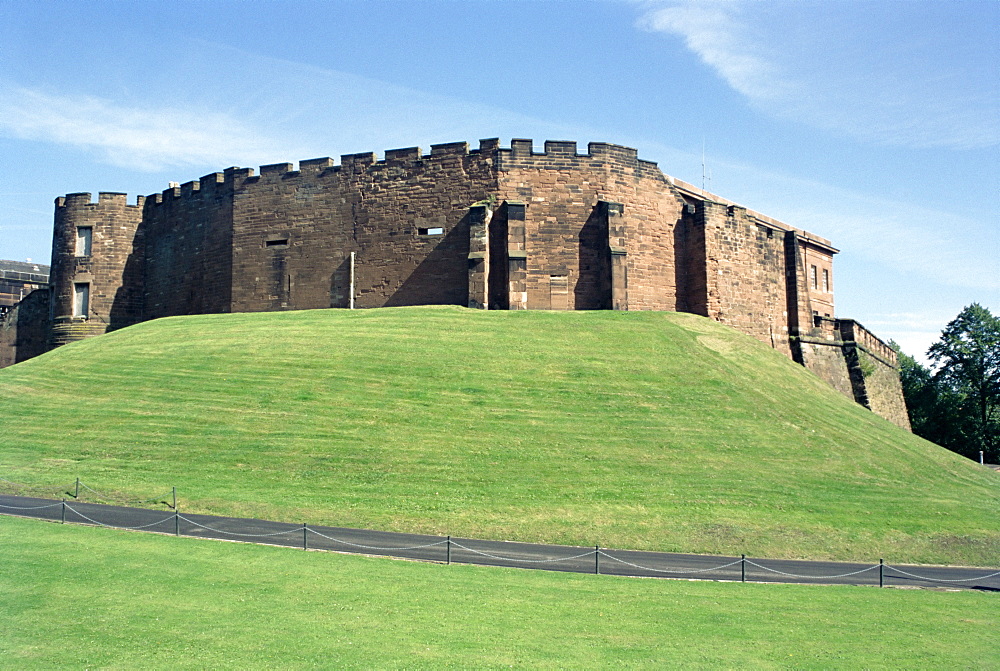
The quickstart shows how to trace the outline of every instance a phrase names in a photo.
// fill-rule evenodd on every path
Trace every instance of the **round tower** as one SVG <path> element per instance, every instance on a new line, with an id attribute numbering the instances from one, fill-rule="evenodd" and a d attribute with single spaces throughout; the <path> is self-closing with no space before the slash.
<path id="1" fill-rule="evenodd" d="M 141 318 L 142 300 L 141 272 L 142 252 L 137 235 L 142 216 L 142 196 L 136 205 L 127 205 L 125 193 L 100 192 L 97 203 L 91 202 L 91 193 L 74 193 L 56 199 L 53 247 L 50 274 L 52 322 L 52 347 L 102 333 L 137 321 Z"/>

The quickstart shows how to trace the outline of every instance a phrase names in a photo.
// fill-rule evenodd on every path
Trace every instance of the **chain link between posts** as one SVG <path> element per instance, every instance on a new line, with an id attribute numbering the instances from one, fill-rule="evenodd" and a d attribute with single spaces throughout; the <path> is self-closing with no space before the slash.
<path id="1" fill-rule="evenodd" d="M 475 555 L 514 565 L 525 564 L 552 564 L 594 557 L 595 562 L 601 557 L 637 570 L 663 574 L 688 575 L 716 572 L 742 564 L 742 576 L 745 580 L 745 566 L 749 565 L 764 571 L 791 578 L 806 580 L 824 580 L 848 578 L 878 569 L 882 571 L 887 570 L 918 580 L 940 583 L 964 583 L 981 581 L 1000 576 L 1000 571 L 972 578 L 944 579 L 923 576 L 889 564 L 876 564 L 846 573 L 830 575 L 808 575 L 792 573 L 772 568 L 744 557 L 714 567 L 697 569 L 661 569 L 634 563 L 608 553 L 597 546 L 592 550 L 566 557 L 535 559 L 495 554 L 469 547 L 449 538 L 419 545 L 382 547 L 357 543 L 334 537 L 311 528 L 306 525 L 272 533 L 244 533 L 215 528 L 197 522 L 176 512 L 161 520 L 138 526 L 130 526 L 107 524 L 82 513 L 65 501 L 37 506 L 16 506 L 0 503 L 0 508 L 7 510 L 32 511 L 62 507 L 63 521 L 67 510 L 90 523 L 101 527 L 128 530 L 145 530 L 172 521 L 176 524 L 181 520 L 195 527 L 214 533 L 243 538 L 268 538 L 303 533 L 304 543 L 306 534 L 311 533 L 335 543 L 359 549 L 380 552 L 399 552 L 426 549 L 447 544 L 449 564 L 452 548 L 457 548 Z M 60 491 L 64 487 L 32 487 L 1 478 L 0 481 L 24 490 Z M 76 486 L 108 500 L 116 498 L 102 493 L 79 481 L 69 487 Z M 164 501 L 156 501 L 158 497 L 144 501 L 168 504 Z"/>

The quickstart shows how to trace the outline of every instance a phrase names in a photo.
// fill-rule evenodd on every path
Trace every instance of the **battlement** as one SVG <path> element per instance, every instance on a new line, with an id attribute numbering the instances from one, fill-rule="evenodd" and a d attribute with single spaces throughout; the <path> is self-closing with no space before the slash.
<path id="1" fill-rule="evenodd" d="M 128 194 L 119 192 L 99 192 L 97 202 L 92 202 L 92 194 L 88 192 L 78 192 L 55 198 L 56 209 L 89 207 L 112 210 L 130 208 L 140 208 L 144 205 L 145 196 L 137 196 L 137 201 L 133 206 L 127 203 Z"/>
<path id="2" fill-rule="evenodd" d="M 577 152 L 577 141 L 544 141 L 542 152 L 534 152 L 533 139 L 512 139 L 510 149 L 505 149 L 498 146 L 493 149 L 512 158 L 520 159 L 541 157 L 560 158 L 588 158 L 606 160 L 614 160 L 629 163 L 635 163 L 639 162 L 637 149 L 601 142 L 589 142 L 587 153 L 581 154 Z M 654 162 L 642 161 L 642 163 L 655 166 Z"/>
<path id="3" fill-rule="evenodd" d="M 578 160 L 617 164 L 643 177 L 651 177 L 660 181 L 671 181 L 658 168 L 657 163 L 640 159 L 635 149 L 619 145 L 600 142 L 588 143 L 587 153 L 579 154 L 576 141 L 544 141 L 543 152 L 535 152 L 532 139 L 513 139 L 509 148 L 502 147 L 499 138 L 480 139 L 478 149 L 472 149 L 466 141 L 432 144 L 429 153 L 424 153 L 420 146 L 385 150 L 381 161 L 375 152 L 365 152 L 341 155 L 339 165 L 330 157 L 300 160 L 297 170 L 293 162 L 281 162 L 259 166 L 259 175 L 251 168 L 231 167 L 182 184 L 173 184 L 159 193 L 146 197 L 151 205 L 158 205 L 178 199 L 197 198 L 218 188 L 234 189 L 246 183 L 299 177 L 327 177 L 341 174 L 350 175 L 383 168 L 416 166 L 424 162 L 447 161 L 469 156 L 498 157 L 497 168 L 503 170 L 514 159 L 522 167 L 528 162 L 539 166 L 566 167 L 565 162 Z M 66 199 L 75 204 L 77 198 L 87 197 L 89 203 L 89 194 L 69 194 Z"/>
<path id="4" fill-rule="evenodd" d="M 498 168 L 502 171 L 518 168 L 540 168 L 563 169 L 571 168 L 577 165 L 589 164 L 594 167 L 603 166 L 609 167 L 612 173 L 631 174 L 637 177 L 649 179 L 668 184 L 669 179 L 659 168 L 656 162 L 640 159 L 636 149 L 620 145 L 601 142 L 592 142 L 588 144 L 586 153 L 580 153 L 574 141 L 545 141 L 541 152 L 535 152 L 533 139 L 512 139 L 510 149 L 496 147 L 491 150 L 496 154 Z"/>

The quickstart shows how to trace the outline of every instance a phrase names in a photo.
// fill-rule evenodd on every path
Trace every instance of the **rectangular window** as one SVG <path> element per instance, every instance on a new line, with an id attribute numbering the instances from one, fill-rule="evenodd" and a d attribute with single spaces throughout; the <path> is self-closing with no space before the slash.
<path id="1" fill-rule="evenodd" d="M 273 239 L 265 241 L 265 248 L 288 248 L 288 238 L 283 238 L 281 239 Z"/>
<path id="2" fill-rule="evenodd" d="M 828 293 L 830 292 L 829 273 L 829 269 L 823 269 L 822 275 L 823 277 L 823 292 Z"/>
<path id="3" fill-rule="evenodd" d="M 89 316 L 89 297 L 90 283 L 76 283 L 74 286 L 74 293 L 73 316 L 85 318 Z"/>
<path id="4" fill-rule="evenodd" d="M 419 235 L 443 235 L 443 227 L 433 227 L 431 228 L 418 228 Z"/>
<path id="5" fill-rule="evenodd" d="M 92 227 L 85 227 L 81 226 L 76 228 L 76 246 L 75 255 L 78 257 L 90 256 L 92 247 Z"/>
<path id="6" fill-rule="evenodd" d="M 818 271 L 817 266 L 811 264 L 810 269 L 811 285 L 814 290 L 818 289 Z"/>

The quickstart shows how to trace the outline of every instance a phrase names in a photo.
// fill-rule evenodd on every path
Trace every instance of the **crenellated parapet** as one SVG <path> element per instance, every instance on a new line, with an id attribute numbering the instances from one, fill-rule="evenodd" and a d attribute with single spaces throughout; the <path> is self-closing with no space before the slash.
<path id="1" fill-rule="evenodd" d="M 497 167 L 502 171 L 523 168 L 544 169 L 574 169 L 579 168 L 604 170 L 621 178 L 646 179 L 667 183 L 669 179 L 658 167 L 657 163 L 638 158 L 637 149 L 614 144 L 598 142 L 589 142 L 586 153 L 579 153 L 576 141 L 545 141 L 541 152 L 535 152 L 533 139 L 512 139 L 510 148 L 495 148 Z"/>

